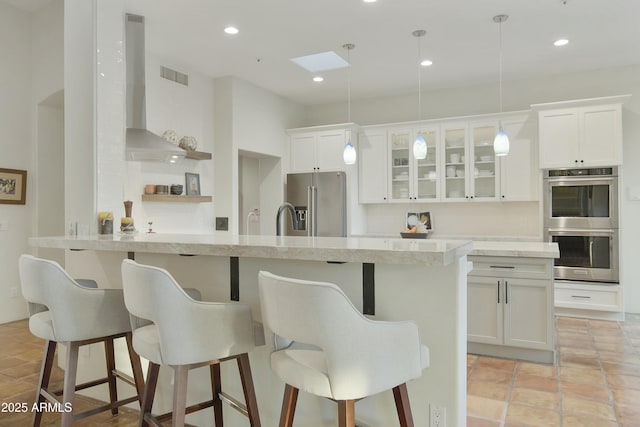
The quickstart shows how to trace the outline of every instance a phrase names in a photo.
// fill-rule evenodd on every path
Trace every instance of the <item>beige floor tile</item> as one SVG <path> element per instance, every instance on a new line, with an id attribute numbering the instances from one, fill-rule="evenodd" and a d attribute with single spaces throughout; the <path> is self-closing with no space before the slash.
<path id="1" fill-rule="evenodd" d="M 603 402 L 608 402 L 610 399 L 609 389 L 604 385 L 583 384 L 560 381 L 560 391 L 563 397 L 583 398 Z"/>
<path id="2" fill-rule="evenodd" d="M 559 350 L 560 355 L 567 356 L 572 356 L 590 358 L 598 358 L 599 354 L 595 348 L 585 348 L 569 347 L 559 346 L 558 352 Z"/>
<path id="3" fill-rule="evenodd" d="M 506 401 L 510 390 L 510 384 L 501 384 L 492 382 L 476 381 L 470 381 L 467 385 L 467 395 L 472 395 L 489 399 Z"/>
<path id="4" fill-rule="evenodd" d="M 468 367 L 472 365 L 477 361 L 478 357 L 477 355 L 468 354 L 467 357 L 467 365 Z"/>
<path id="5" fill-rule="evenodd" d="M 616 321 L 599 320 L 595 319 L 589 319 L 588 322 L 590 328 L 593 329 L 611 329 L 618 330 L 621 328 L 620 324 Z"/>
<path id="6" fill-rule="evenodd" d="M 619 421 L 624 425 L 640 425 L 640 405 L 634 404 L 636 405 L 616 405 L 616 410 Z"/>
<path id="7" fill-rule="evenodd" d="M 561 367 L 583 367 L 598 368 L 599 370 L 600 364 L 600 360 L 596 357 L 588 357 L 572 355 L 564 355 L 560 354 L 559 363 Z"/>
<path id="8" fill-rule="evenodd" d="M 636 376 L 611 374 L 607 375 L 607 379 L 608 383 L 611 388 L 622 389 L 627 389 L 640 390 L 640 377 Z"/>
<path id="9" fill-rule="evenodd" d="M 624 350 L 620 352 L 612 351 L 600 351 L 599 353 L 601 361 L 606 362 L 624 363 L 627 364 L 638 365 L 638 369 L 640 369 L 640 354 L 636 354 L 635 352 L 628 352 Z"/>
<path id="10" fill-rule="evenodd" d="M 618 375 L 623 375 L 640 376 L 640 366 L 633 364 L 628 364 L 612 362 L 602 362 L 602 366 L 606 374 L 609 375 L 613 374 Z"/>
<path id="11" fill-rule="evenodd" d="M 484 419 L 473 417 L 468 416 L 466 421 L 466 427 L 501 427 L 502 423 L 499 421 L 486 420 Z"/>
<path id="12" fill-rule="evenodd" d="M 517 372 L 526 374 L 539 376 L 552 378 L 557 376 L 557 368 L 552 365 L 540 364 L 525 362 L 519 362 L 517 366 Z"/>
<path id="13" fill-rule="evenodd" d="M 562 403 L 563 416 L 572 415 L 579 415 L 612 420 L 616 420 L 614 408 L 610 403 L 598 402 L 591 400 L 576 398 L 568 396 L 563 396 Z"/>
<path id="14" fill-rule="evenodd" d="M 611 388 L 612 395 L 616 404 L 624 405 L 639 406 L 640 398 L 640 391 L 636 390 Z"/>
<path id="15" fill-rule="evenodd" d="M 559 394 L 557 393 L 524 388 L 515 388 L 512 390 L 510 404 L 519 404 L 537 407 L 557 411 L 559 408 Z"/>
<path id="16" fill-rule="evenodd" d="M 467 416 L 499 421 L 503 420 L 507 406 L 506 402 L 474 396 L 467 396 Z"/>
<path id="17" fill-rule="evenodd" d="M 558 368 L 559 370 L 559 377 L 561 381 L 566 382 L 580 383 L 585 384 L 606 385 L 606 379 L 604 373 L 599 369 L 593 369 L 586 367 L 570 367 L 562 366 Z"/>
<path id="18" fill-rule="evenodd" d="M 616 421 L 596 418 L 583 416 L 573 416 L 575 415 L 565 416 L 563 414 L 562 421 L 562 426 L 565 427 L 618 427 L 618 423 Z"/>
<path id="19" fill-rule="evenodd" d="M 552 392 L 558 392 L 558 381 L 554 378 L 550 378 L 518 373 L 515 378 L 514 387 L 519 388 L 525 388 L 543 391 Z"/>
<path id="20" fill-rule="evenodd" d="M 558 317 L 556 324 L 559 329 L 570 328 L 585 328 L 589 327 L 589 320 L 581 318 L 563 317 Z"/>
<path id="21" fill-rule="evenodd" d="M 509 372 L 512 373 L 515 367 L 515 360 L 486 357 L 479 357 L 476 364 L 476 367 L 483 367 L 495 369 Z"/>
<path id="22" fill-rule="evenodd" d="M 469 377 L 469 381 L 479 381 L 490 382 L 498 384 L 509 384 L 512 382 L 513 374 L 510 372 L 491 368 L 481 367 L 474 367 L 474 368 Z"/>
<path id="23" fill-rule="evenodd" d="M 557 412 L 546 409 L 516 404 L 510 404 L 507 413 L 505 426 L 533 426 L 540 427 L 547 426 L 551 427 L 560 426 L 560 418 Z"/>

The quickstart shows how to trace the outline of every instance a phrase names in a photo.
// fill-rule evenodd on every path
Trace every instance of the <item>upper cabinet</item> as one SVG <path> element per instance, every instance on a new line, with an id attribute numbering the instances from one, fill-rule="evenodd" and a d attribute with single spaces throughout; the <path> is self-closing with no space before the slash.
<path id="1" fill-rule="evenodd" d="M 290 145 L 290 172 L 302 172 L 345 171 L 345 166 L 343 159 L 343 151 L 350 132 L 353 145 L 357 147 L 355 126 L 351 124 L 346 125 L 320 126 L 311 128 L 293 129 L 288 130 Z"/>
<path id="2" fill-rule="evenodd" d="M 388 133 L 388 155 L 387 159 L 388 197 L 390 201 L 433 201 L 439 198 L 438 178 L 439 164 L 438 135 L 439 126 L 426 126 L 413 128 L 390 129 Z M 413 157 L 413 144 L 418 135 L 422 135 L 427 144 L 427 158 L 418 160 Z"/>
<path id="3" fill-rule="evenodd" d="M 483 201 L 538 201 L 539 170 L 537 164 L 537 123 L 533 114 L 528 112 L 505 114 L 488 119 L 452 120 L 442 120 L 396 126 L 377 126 L 362 128 L 359 137 L 359 155 L 357 163 L 359 174 L 359 203 L 452 202 Z M 493 150 L 493 140 L 501 122 L 511 141 L 509 156 L 496 157 Z M 427 143 L 428 151 L 426 159 L 418 160 L 413 157 L 413 142 L 418 134 L 422 135 Z"/>
<path id="4" fill-rule="evenodd" d="M 621 96 L 532 105 L 533 109 L 538 111 L 539 119 L 539 132 L 540 168 L 612 166 L 622 164 L 622 121 L 621 106 L 629 96 Z"/>
<path id="5" fill-rule="evenodd" d="M 357 162 L 359 177 L 359 203 L 384 203 L 388 200 L 387 189 L 387 133 L 386 129 L 374 128 L 359 133 L 358 140 L 358 153 Z"/>

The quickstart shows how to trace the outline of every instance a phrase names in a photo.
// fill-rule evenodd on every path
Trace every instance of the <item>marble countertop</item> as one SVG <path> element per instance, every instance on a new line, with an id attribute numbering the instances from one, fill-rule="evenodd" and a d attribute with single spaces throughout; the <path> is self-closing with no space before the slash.
<path id="1" fill-rule="evenodd" d="M 522 241 L 484 241 L 473 240 L 473 250 L 468 254 L 472 256 L 495 256 L 518 257 L 543 258 L 559 258 L 559 249 L 557 243 Z"/>
<path id="2" fill-rule="evenodd" d="M 152 234 L 141 233 L 133 235 L 102 235 L 61 237 L 31 237 L 28 244 L 35 247 L 86 250 L 181 254 L 300 260 L 400 264 L 447 265 L 472 251 L 473 245 L 470 240 L 449 240 L 353 237 L 349 238 L 331 237 L 317 237 L 271 236 L 195 234 Z"/>

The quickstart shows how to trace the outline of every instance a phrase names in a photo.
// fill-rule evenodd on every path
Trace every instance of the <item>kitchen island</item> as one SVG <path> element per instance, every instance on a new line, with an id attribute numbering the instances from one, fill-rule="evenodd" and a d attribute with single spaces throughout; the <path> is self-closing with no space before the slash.
<path id="1" fill-rule="evenodd" d="M 72 276 L 95 279 L 103 287 L 121 287 L 120 263 L 123 258 L 133 258 L 142 263 L 165 267 L 183 286 L 199 288 L 205 300 L 237 300 L 251 305 L 256 321 L 261 319 L 256 275 L 261 269 L 292 277 L 333 282 L 340 286 L 358 308 L 377 320 L 413 320 L 418 324 L 422 342 L 429 347 L 431 363 L 420 379 L 407 384 L 416 426 L 429 426 L 429 407 L 437 406 L 446 410 L 447 426 L 464 426 L 466 420 L 467 259 L 473 244 L 467 240 L 418 240 L 353 238 L 145 234 L 131 235 L 33 238 L 28 242 L 35 247 L 68 249 L 66 267 Z M 284 385 L 270 372 L 266 347 L 259 347 L 250 355 L 262 421 L 265 426 L 277 425 Z M 356 405 L 356 417 L 364 426 L 385 426 L 397 424 L 392 394 L 388 392 L 362 400 Z M 296 414 L 296 427 L 334 426 L 336 410 L 332 402 L 301 393 Z M 170 374 L 161 372 L 156 412 L 170 409 Z M 223 382 L 237 397 L 242 395 L 234 366 L 223 366 Z M 193 373 L 188 393 L 209 396 L 210 389 L 205 376 Z M 213 425 L 212 413 L 205 411 L 188 416 L 187 421 L 199 425 Z M 227 426 L 245 426 L 246 420 L 225 408 Z M 101 364 L 95 360 L 96 370 Z"/>

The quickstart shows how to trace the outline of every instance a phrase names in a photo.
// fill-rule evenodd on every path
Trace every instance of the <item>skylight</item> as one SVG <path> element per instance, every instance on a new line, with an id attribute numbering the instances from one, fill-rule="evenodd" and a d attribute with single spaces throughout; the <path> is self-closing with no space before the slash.
<path id="1" fill-rule="evenodd" d="M 290 59 L 296 64 L 310 72 L 316 72 L 337 69 L 349 66 L 349 63 L 332 51 L 298 57 Z"/>

